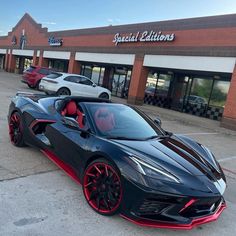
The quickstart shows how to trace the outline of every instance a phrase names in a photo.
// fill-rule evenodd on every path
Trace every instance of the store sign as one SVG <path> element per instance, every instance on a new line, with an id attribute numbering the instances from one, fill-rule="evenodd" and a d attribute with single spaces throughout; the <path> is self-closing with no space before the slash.
<path id="1" fill-rule="evenodd" d="M 120 33 L 116 33 L 112 42 L 114 42 L 116 46 L 117 45 L 120 43 L 127 43 L 144 42 L 169 42 L 174 40 L 175 39 L 175 35 L 174 33 L 168 34 L 162 34 L 161 30 L 157 32 L 153 31 L 145 31 L 143 32 L 131 33 L 127 35 L 121 35 Z"/>
<path id="2" fill-rule="evenodd" d="M 50 46 L 62 46 L 63 40 L 64 39 L 58 39 L 53 37 L 55 36 L 51 36 L 50 38 L 49 36 L 48 42 Z"/>

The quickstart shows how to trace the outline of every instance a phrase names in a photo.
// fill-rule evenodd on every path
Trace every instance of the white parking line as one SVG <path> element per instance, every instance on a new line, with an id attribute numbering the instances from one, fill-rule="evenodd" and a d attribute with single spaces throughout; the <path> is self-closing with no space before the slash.
<path id="1" fill-rule="evenodd" d="M 215 135 L 219 133 L 181 133 L 183 134 L 179 134 L 182 135 Z"/>
<path id="2" fill-rule="evenodd" d="M 231 160 L 236 159 L 236 156 L 232 156 L 232 157 L 223 158 L 216 161 L 221 162 L 222 162 Z"/>

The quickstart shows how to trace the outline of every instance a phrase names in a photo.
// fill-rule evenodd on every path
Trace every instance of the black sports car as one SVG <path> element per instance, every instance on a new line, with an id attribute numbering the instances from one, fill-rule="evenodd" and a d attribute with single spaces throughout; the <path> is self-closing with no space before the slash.
<path id="1" fill-rule="evenodd" d="M 183 229 L 190 229 L 194 226 L 216 220 L 222 212 L 226 206 L 223 196 L 226 186 L 226 180 L 222 169 L 209 149 L 187 137 L 170 133 L 162 129 L 159 124 L 151 119 L 137 108 L 100 99 L 79 97 L 49 97 L 26 93 L 17 93 L 10 104 L 8 117 L 10 140 L 16 146 L 30 145 L 38 148 L 75 180 L 82 184 L 84 195 L 89 205 L 97 212 L 104 215 L 111 215 L 118 213 L 124 218 L 140 225 L 159 227 Z"/>

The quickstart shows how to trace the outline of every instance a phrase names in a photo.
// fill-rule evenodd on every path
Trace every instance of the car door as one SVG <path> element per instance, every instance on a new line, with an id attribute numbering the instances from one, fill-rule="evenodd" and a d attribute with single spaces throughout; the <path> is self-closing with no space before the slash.
<path id="1" fill-rule="evenodd" d="M 97 97 L 98 95 L 97 87 L 92 81 L 85 77 L 81 76 L 79 81 L 79 85 L 83 90 L 84 96 L 91 97 Z"/>
<path id="2" fill-rule="evenodd" d="M 45 134 L 46 136 L 49 140 L 51 144 L 51 151 L 53 151 L 61 160 L 67 164 L 68 164 L 73 167 L 78 167 L 81 161 L 85 160 L 87 155 L 88 150 L 89 136 L 83 135 L 81 131 L 75 126 L 73 127 L 70 122 L 63 121 L 63 118 L 61 122 L 57 122 L 48 126 L 47 126 Z"/>
<path id="3" fill-rule="evenodd" d="M 86 94 L 83 87 L 80 83 L 80 76 L 70 75 L 71 76 L 66 76 L 63 80 L 64 86 L 70 89 L 71 93 L 71 95 L 80 96 L 86 96 Z"/>

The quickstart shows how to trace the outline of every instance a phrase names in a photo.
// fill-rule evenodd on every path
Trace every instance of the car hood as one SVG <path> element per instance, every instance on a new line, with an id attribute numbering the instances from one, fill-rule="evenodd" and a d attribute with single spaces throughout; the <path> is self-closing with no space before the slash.
<path id="1" fill-rule="evenodd" d="M 170 137 L 161 137 L 153 140 L 141 141 L 115 140 L 112 141 L 126 149 L 126 151 L 132 155 L 135 155 L 153 166 L 160 167 L 173 174 L 178 177 L 184 183 L 188 182 L 190 186 L 192 181 L 196 185 L 197 183 L 196 178 L 199 183 L 199 188 L 201 188 L 200 182 L 203 183 L 212 189 L 217 189 L 216 192 L 222 193 L 225 188 L 225 177 L 223 173 L 221 168 L 214 158 L 212 153 L 206 148 L 200 144 L 187 137 L 180 135 L 173 135 Z"/>

